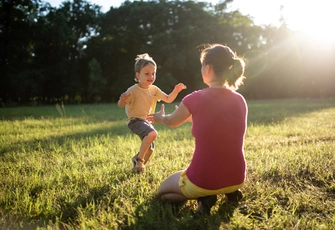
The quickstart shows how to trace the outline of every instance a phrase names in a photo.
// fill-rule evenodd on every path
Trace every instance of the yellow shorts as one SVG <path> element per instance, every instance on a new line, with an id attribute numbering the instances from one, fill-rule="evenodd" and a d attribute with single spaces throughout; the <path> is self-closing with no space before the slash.
<path id="1" fill-rule="evenodd" d="M 212 195 L 223 194 L 225 194 L 233 192 L 242 187 L 244 183 L 237 185 L 227 187 L 215 190 L 209 190 L 201 188 L 193 184 L 188 178 L 186 174 L 186 171 L 185 171 L 181 173 L 179 181 L 179 186 L 182 192 L 187 198 L 192 199 L 196 199 L 200 197 Z"/>

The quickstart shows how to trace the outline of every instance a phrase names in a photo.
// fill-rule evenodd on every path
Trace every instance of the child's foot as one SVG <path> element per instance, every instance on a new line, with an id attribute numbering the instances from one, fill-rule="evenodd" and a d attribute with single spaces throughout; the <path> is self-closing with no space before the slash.
<path id="1" fill-rule="evenodd" d="M 135 173 L 143 173 L 145 169 L 144 162 L 144 160 L 140 158 L 139 159 L 137 156 L 136 161 L 134 168 Z"/>

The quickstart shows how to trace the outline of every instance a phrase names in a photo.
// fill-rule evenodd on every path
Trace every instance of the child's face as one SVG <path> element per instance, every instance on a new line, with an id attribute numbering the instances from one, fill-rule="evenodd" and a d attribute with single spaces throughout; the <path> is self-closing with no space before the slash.
<path id="1" fill-rule="evenodd" d="M 149 88 L 149 86 L 153 84 L 156 78 L 156 68 L 153 64 L 149 63 L 140 70 L 140 72 L 136 72 L 136 76 L 138 80 L 138 83 L 141 88 Z"/>

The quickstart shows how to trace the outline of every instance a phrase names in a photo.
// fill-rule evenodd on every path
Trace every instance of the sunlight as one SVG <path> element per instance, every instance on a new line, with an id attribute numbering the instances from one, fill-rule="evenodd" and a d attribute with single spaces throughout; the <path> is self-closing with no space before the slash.
<path id="1" fill-rule="evenodd" d="M 320 42 L 335 41 L 335 32 L 333 23 L 335 20 L 335 15 L 333 11 L 335 4 L 334 2 L 326 0 L 321 0 L 312 3 L 307 1 L 294 1 L 290 2 L 287 6 L 284 6 L 283 14 L 287 21 L 288 26 L 292 29 L 302 31 L 307 37 Z"/>

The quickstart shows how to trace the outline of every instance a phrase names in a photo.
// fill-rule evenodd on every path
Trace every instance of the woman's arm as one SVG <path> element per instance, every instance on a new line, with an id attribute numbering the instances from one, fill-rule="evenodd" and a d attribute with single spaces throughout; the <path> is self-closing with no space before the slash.
<path id="1" fill-rule="evenodd" d="M 148 114 L 147 119 L 150 123 L 155 124 L 162 124 L 164 125 L 172 128 L 177 127 L 186 122 L 192 122 L 192 118 L 191 114 L 185 105 L 181 102 L 180 104 L 172 114 L 165 115 L 164 104 L 162 104 L 161 111 L 158 112 L 153 114 Z"/>

